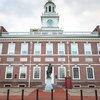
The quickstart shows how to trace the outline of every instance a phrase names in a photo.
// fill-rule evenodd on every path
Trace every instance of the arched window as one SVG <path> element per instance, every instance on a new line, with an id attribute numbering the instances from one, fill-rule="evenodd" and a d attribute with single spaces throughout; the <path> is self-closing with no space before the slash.
<path id="1" fill-rule="evenodd" d="M 51 6 L 49 6 L 49 12 L 51 12 Z"/>
<path id="2" fill-rule="evenodd" d="M 47 11 L 47 6 L 46 8 L 46 13 Z"/>

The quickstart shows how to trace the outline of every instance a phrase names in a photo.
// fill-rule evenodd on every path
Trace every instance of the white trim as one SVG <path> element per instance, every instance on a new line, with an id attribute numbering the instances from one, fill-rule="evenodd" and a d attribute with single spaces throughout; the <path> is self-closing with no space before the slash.
<path id="1" fill-rule="evenodd" d="M 74 83 L 73 88 L 81 88 L 81 85 L 79 84 L 75 84 Z M 75 86 L 79 86 L 80 87 L 75 87 Z"/>
<path id="2" fill-rule="evenodd" d="M 2 54 L 3 47 L 3 43 L 0 43 L 0 54 Z"/>
<path id="3" fill-rule="evenodd" d="M 76 65 L 73 67 L 72 68 L 72 76 L 73 80 L 80 80 L 80 67 Z M 73 70 L 74 68 L 78 68 L 79 76 L 79 78 L 74 78 L 74 71 Z"/>
<path id="4" fill-rule="evenodd" d="M 12 84 L 4 84 L 4 88 L 6 85 L 10 85 L 11 88 L 12 86 Z"/>
<path id="5" fill-rule="evenodd" d="M 71 54 L 74 55 L 78 55 L 79 54 L 78 43 L 72 43 L 70 44 L 71 48 Z M 73 53 L 73 51 L 75 52 L 77 53 Z"/>
<path id="6" fill-rule="evenodd" d="M 58 51 L 58 55 L 64 55 L 65 54 L 65 47 L 65 43 L 61 43 L 63 42 L 57 44 L 58 46 Z M 63 54 L 61 53 L 59 53 L 60 51 L 64 52 Z"/>
<path id="7" fill-rule="evenodd" d="M 87 80 L 95 80 L 94 71 L 94 67 L 91 67 L 91 65 L 87 67 L 86 68 L 86 72 Z M 88 78 L 88 75 L 87 68 L 92 68 L 93 76 L 93 78 Z"/>
<path id="8" fill-rule="evenodd" d="M 65 67 L 62 65 L 58 67 L 58 79 L 60 80 L 64 80 L 66 76 L 66 67 Z M 65 77 L 63 78 L 60 77 L 60 68 L 63 68 L 64 70 Z"/>
<path id="9" fill-rule="evenodd" d="M 26 88 L 26 84 L 18 84 L 18 88 L 19 86 L 21 89 L 20 85 L 24 85 Z"/>
<path id="10" fill-rule="evenodd" d="M 9 65 L 10 66 L 6 66 L 5 77 L 5 79 L 13 79 L 13 66 Z M 7 77 L 7 69 L 8 67 L 12 68 L 12 74 L 11 78 L 7 78 L 6 75 Z"/>
<path id="11" fill-rule="evenodd" d="M 27 66 L 22 65 L 22 66 L 19 67 L 19 79 L 27 79 Z M 25 78 L 20 78 L 21 70 L 21 68 L 25 68 L 26 72 L 25 73 Z"/>
<path id="12" fill-rule="evenodd" d="M 8 43 L 8 54 L 10 55 L 15 54 L 15 48 L 16 44 L 14 43 Z"/>
<path id="13" fill-rule="evenodd" d="M 100 47 L 100 43 L 97 43 L 97 49 L 99 56 L 100 54 L 99 48 L 100 48 L 99 45 Z"/>
<path id="14" fill-rule="evenodd" d="M 19 44 L 21 45 L 20 52 L 21 55 L 28 55 L 28 47 L 29 43 L 24 43 L 26 42 Z M 27 53 L 23 53 L 23 51 L 25 52 Z"/>
<path id="15" fill-rule="evenodd" d="M 33 79 L 39 80 L 40 78 L 41 80 L 41 67 L 40 67 L 37 65 L 33 67 Z M 35 70 L 35 68 L 39 68 L 39 78 L 35 78 L 34 76 Z"/>
<path id="16" fill-rule="evenodd" d="M 89 86 L 94 86 L 95 89 L 96 85 L 94 84 L 89 84 L 88 83 L 88 88 L 92 88 L 90 87 Z"/>
<path id="17" fill-rule="evenodd" d="M 41 55 L 41 43 L 39 43 L 37 42 L 37 43 L 34 43 L 34 54 L 32 54 L 37 56 L 37 55 Z M 38 51 L 39 53 L 36 53 L 36 51 Z M 38 45 L 38 46 L 37 46 Z M 38 47 L 38 48 L 37 48 Z M 38 50 L 37 50 L 38 49 Z"/>
<path id="18" fill-rule="evenodd" d="M 46 51 L 46 55 L 52 55 L 53 53 L 53 43 L 46 43 Z M 48 50 L 49 49 L 51 53 L 49 54 L 48 52 L 47 54 Z M 50 47 L 49 48 L 49 46 L 50 46 Z"/>
<path id="19" fill-rule="evenodd" d="M 84 54 L 87 55 L 92 55 L 92 48 L 91 43 L 84 43 Z M 90 53 L 89 54 L 85 52 L 89 51 Z M 87 50 L 88 49 L 90 50 Z"/>

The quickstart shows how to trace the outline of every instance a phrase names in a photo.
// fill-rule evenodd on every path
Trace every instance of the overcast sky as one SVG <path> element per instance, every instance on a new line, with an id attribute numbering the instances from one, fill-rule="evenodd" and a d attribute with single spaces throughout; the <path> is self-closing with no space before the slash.
<path id="1" fill-rule="evenodd" d="M 4 26 L 7 30 L 7 31 L 12 32 L 23 32 L 31 30 L 29 29 L 31 28 L 41 28 L 41 17 L 40 17 L 44 11 L 44 4 L 48 1 L 46 0 L 0 0 L 0 26 Z M 92 31 L 96 26 L 100 24 L 100 0 L 52 0 L 56 5 L 56 10 L 60 17 L 59 23 L 59 27 L 63 29 L 65 31 Z"/>

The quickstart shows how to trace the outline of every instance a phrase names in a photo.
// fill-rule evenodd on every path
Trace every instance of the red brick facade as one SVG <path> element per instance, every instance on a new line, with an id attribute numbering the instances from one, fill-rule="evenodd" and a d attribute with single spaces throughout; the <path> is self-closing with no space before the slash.
<path id="1" fill-rule="evenodd" d="M 31 87 L 38 85 L 44 85 L 45 83 L 45 67 L 48 66 L 49 63 L 51 63 L 54 69 L 54 84 L 57 85 L 64 85 L 64 79 L 59 79 L 58 76 L 59 72 L 58 71 L 58 67 L 62 65 L 66 68 L 66 75 L 68 76 L 67 70 L 69 70 L 68 68 L 70 68 L 70 75 L 72 77 L 73 81 L 73 85 L 79 85 L 84 86 L 93 85 L 97 87 L 100 87 L 100 79 L 99 75 L 100 71 L 100 57 L 98 53 L 97 43 L 98 44 L 100 40 L 100 39 L 95 37 L 89 38 L 81 38 L 83 37 L 77 38 L 66 38 L 68 37 L 56 38 L 58 37 L 51 38 L 43 37 L 45 38 L 38 37 L 40 38 L 31 38 L 33 39 L 27 38 L 7 38 L 1 37 L 0 39 L 0 43 L 3 44 L 2 50 L 2 54 L 0 54 L 0 87 L 4 87 L 5 84 L 11 84 L 12 87 L 18 87 L 18 85 L 22 84 L 26 84 L 26 87 L 30 86 Z M 41 68 L 41 75 L 40 79 L 33 79 L 33 68 L 37 65 L 39 65 Z M 27 68 L 27 74 L 26 79 L 19 79 L 19 70 L 22 65 L 26 66 Z M 87 79 L 86 68 L 89 65 L 93 67 L 94 71 L 94 79 L 89 80 Z M 72 69 L 75 65 L 79 66 L 80 70 L 80 79 L 77 80 L 73 79 L 73 74 Z M 5 79 L 6 67 L 10 65 L 13 66 L 13 74 L 12 79 Z M 93 54 L 89 55 L 84 54 L 84 43 L 88 43 L 87 42 L 91 44 L 92 49 L 92 53 Z M 34 43 L 38 43 L 36 42 L 41 43 L 41 54 L 39 55 L 34 54 Z M 78 55 L 75 55 L 71 54 L 71 43 L 73 43 L 73 42 L 78 44 Z M 21 55 L 21 43 L 28 43 L 28 54 L 24 55 Z M 46 52 L 46 43 L 48 43 L 48 42 L 53 44 L 53 54 L 51 55 L 47 55 Z M 64 43 L 65 45 L 65 54 L 59 55 L 58 52 L 58 43 Z M 15 43 L 15 54 L 8 54 L 8 44 L 11 43 Z M 52 58 L 55 60 L 51 61 L 45 61 L 45 58 Z M 85 61 L 85 58 L 91 58 L 94 60 L 92 61 Z M 8 59 L 9 57 L 15 59 L 12 61 L 7 61 L 7 57 Z M 25 61 L 20 61 L 20 58 L 27 58 L 27 60 Z M 66 60 L 64 61 L 58 61 L 58 58 L 63 58 Z M 80 60 L 78 61 L 72 61 L 72 58 L 77 58 Z M 34 61 L 34 58 L 39 58 L 42 60 L 38 61 Z M 69 47 L 69 51 L 68 49 Z"/>
<path id="2" fill-rule="evenodd" d="M 64 86 L 65 82 L 65 77 L 71 77 L 72 79 L 73 87 L 100 87 L 100 75 L 99 77 L 100 71 L 100 26 L 97 27 L 93 32 L 87 33 L 82 32 L 82 33 L 73 32 L 69 33 L 64 33 L 62 29 L 61 31 L 58 26 L 59 21 L 59 17 L 57 13 L 55 11 L 56 6 L 52 1 L 48 1 L 44 6 L 45 10 L 41 17 L 42 26 L 41 29 L 30 29 L 30 32 L 25 33 L 16 33 L 18 32 L 13 33 L 7 32 L 1 25 L 0 30 L 0 87 L 29 87 L 40 86 L 44 86 L 47 80 L 46 71 L 49 64 L 51 64 L 53 69 L 52 72 L 51 76 L 52 84 L 57 85 Z"/>

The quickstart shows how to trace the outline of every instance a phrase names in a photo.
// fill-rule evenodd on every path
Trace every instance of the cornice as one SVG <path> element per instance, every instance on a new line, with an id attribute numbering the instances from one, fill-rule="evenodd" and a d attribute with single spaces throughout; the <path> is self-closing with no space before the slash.
<path id="1" fill-rule="evenodd" d="M 56 42 L 57 40 L 57 42 L 61 41 L 65 42 L 69 41 L 70 42 L 74 41 L 77 42 L 87 42 L 85 41 L 94 42 L 100 42 L 100 38 L 68 38 L 62 37 L 64 38 L 60 37 L 59 38 L 55 37 L 51 38 L 52 37 L 48 38 L 44 37 L 46 38 L 35 37 L 37 38 L 28 38 L 24 37 L 26 38 L 0 38 L 0 42 L 12 42 L 10 41 L 17 42 L 24 42 L 25 41 L 30 42 L 34 41 L 32 42 L 37 41 L 42 42 L 46 41 L 50 41 L 54 42 L 52 41 Z"/>

